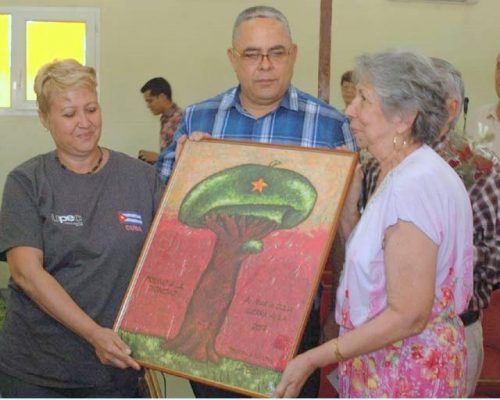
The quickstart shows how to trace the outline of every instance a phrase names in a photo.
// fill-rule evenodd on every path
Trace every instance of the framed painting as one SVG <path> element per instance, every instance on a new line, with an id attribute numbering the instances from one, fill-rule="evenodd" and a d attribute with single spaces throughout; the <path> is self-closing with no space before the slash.
<path id="1" fill-rule="evenodd" d="M 269 397 L 278 383 L 287 361 L 295 355 L 316 293 L 337 226 L 340 213 L 357 160 L 357 153 L 231 141 L 207 140 L 199 142 L 187 142 L 164 194 L 161 205 L 146 241 L 115 324 L 115 329 L 132 350 L 133 357 L 144 366 L 255 397 Z"/>

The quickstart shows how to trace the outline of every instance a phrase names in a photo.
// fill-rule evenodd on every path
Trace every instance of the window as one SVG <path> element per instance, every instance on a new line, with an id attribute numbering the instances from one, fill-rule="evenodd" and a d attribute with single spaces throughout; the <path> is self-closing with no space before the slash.
<path id="1" fill-rule="evenodd" d="M 11 102 L 10 93 L 10 82 L 11 78 L 10 63 L 10 19 L 11 21 L 10 15 L 0 15 L 0 108 L 6 107 L 10 107 Z"/>
<path id="2" fill-rule="evenodd" d="M 0 7 L 0 114 L 32 114 L 36 108 L 36 98 L 33 88 L 34 79 L 39 68 L 44 64 L 56 59 L 73 58 L 84 64 L 98 68 L 98 28 L 99 10 L 92 8 L 29 7 Z"/>

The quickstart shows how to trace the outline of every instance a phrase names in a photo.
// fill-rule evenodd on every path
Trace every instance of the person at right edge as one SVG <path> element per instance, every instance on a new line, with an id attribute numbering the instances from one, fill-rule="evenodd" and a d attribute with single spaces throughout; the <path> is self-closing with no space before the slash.
<path id="1" fill-rule="evenodd" d="M 345 262 L 336 298 L 336 320 L 340 327 L 340 335 L 313 349 L 299 355 L 288 363 L 274 397 L 294 397 L 312 370 L 339 362 L 340 397 L 462 397 L 466 395 L 466 346 L 464 328 L 459 315 L 466 310 L 472 294 L 473 278 L 472 212 L 466 189 L 456 172 L 429 146 L 438 136 L 447 121 L 448 115 L 445 92 L 441 79 L 430 59 L 415 52 L 403 50 L 393 50 L 381 53 L 361 55 L 357 60 L 355 71 L 357 94 L 347 111 L 353 133 L 359 146 L 367 149 L 381 165 L 375 191 L 360 218 L 358 206 L 362 185 L 361 165 L 357 170 L 342 212 L 340 226 L 342 237 L 347 240 Z"/>

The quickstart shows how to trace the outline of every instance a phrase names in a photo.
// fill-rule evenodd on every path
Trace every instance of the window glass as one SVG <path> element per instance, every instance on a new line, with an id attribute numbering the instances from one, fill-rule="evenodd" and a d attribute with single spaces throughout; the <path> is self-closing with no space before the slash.
<path id="1" fill-rule="evenodd" d="M 62 22 L 40 21 L 27 21 L 26 26 L 26 70 L 27 74 L 26 87 L 26 100 L 36 100 L 36 96 L 33 89 L 33 85 L 36 74 L 41 66 L 56 59 L 62 59 L 71 58 L 75 59 L 81 63 L 86 64 L 85 54 L 86 48 L 86 39 L 85 34 L 87 25 L 83 22 Z"/>
<path id="2" fill-rule="evenodd" d="M 11 16 L 7 14 L 0 14 L 0 107 L 11 107 L 11 92 L 10 90 L 11 74 L 10 33 Z"/>
<path id="3" fill-rule="evenodd" d="M 98 70 L 99 24 L 99 9 L 86 7 L 44 7 L 4 6 L 0 5 L 0 116 L 7 115 L 36 115 L 36 98 L 33 88 L 34 79 L 41 66 L 56 59 L 74 58 L 83 64 L 91 66 Z"/>

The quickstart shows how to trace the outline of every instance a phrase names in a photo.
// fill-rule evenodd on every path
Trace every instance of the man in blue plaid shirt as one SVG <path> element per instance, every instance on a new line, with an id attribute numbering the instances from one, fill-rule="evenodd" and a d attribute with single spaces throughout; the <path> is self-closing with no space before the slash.
<path id="1" fill-rule="evenodd" d="M 194 132 L 202 132 L 215 138 L 231 140 L 241 140 L 308 147 L 331 148 L 343 146 L 355 151 L 356 145 L 349 128 L 348 119 L 341 113 L 329 105 L 291 85 L 293 70 L 297 55 L 297 45 L 293 43 L 287 19 L 283 14 L 274 8 L 262 6 L 249 8 L 241 13 L 235 23 L 233 31 L 232 47 L 227 50 L 228 57 L 236 73 L 240 85 L 209 99 L 188 107 L 171 144 L 161 154 L 155 166 L 163 181 L 167 182 L 172 172 L 176 153 L 177 142 L 182 136 L 181 143 Z"/>
<path id="2" fill-rule="evenodd" d="M 299 90 L 290 84 L 297 55 L 297 45 L 293 43 L 287 19 L 281 12 L 271 7 L 259 6 L 244 10 L 236 19 L 233 30 L 232 47 L 227 50 L 227 54 L 239 81 L 239 85 L 215 97 L 188 107 L 171 144 L 161 154 L 156 164 L 157 169 L 164 182 L 168 181 L 173 169 L 175 158 L 186 139 L 199 140 L 205 137 L 320 148 L 334 148 L 343 146 L 355 152 L 356 148 L 355 140 L 351 134 L 347 117 L 324 102 Z M 313 307 L 300 345 L 299 352 L 315 347 L 319 340 L 319 307 Z M 241 397 L 243 395 L 198 383 L 190 382 L 196 397 Z M 317 398 L 319 384 L 319 371 L 315 372 L 303 387 L 300 397 Z M 328 174 L 335 171 L 324 171 Z"/>

